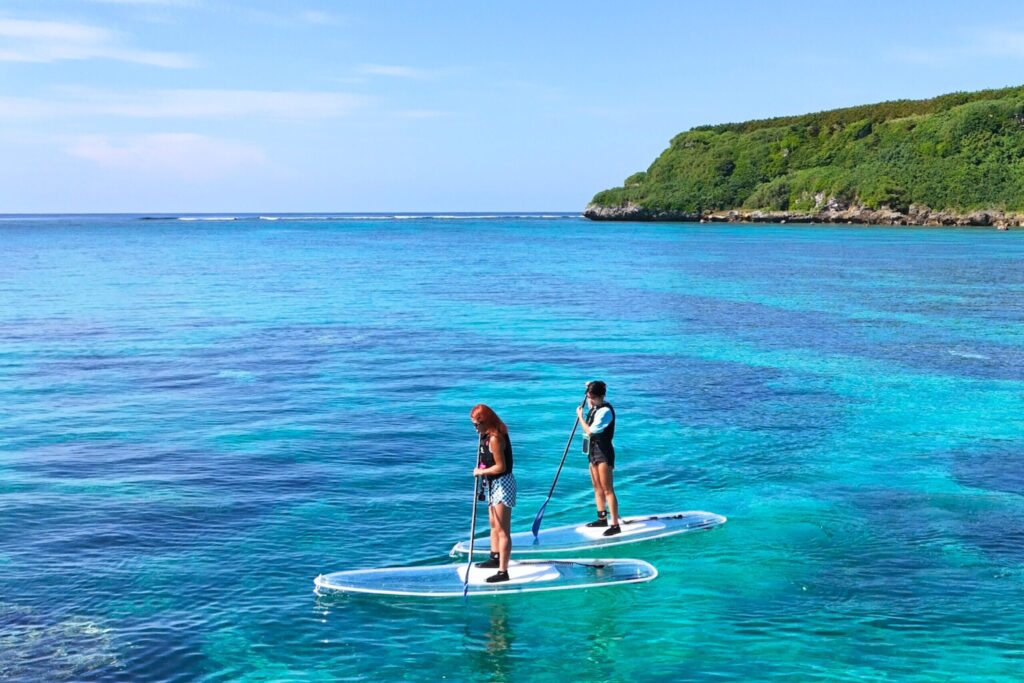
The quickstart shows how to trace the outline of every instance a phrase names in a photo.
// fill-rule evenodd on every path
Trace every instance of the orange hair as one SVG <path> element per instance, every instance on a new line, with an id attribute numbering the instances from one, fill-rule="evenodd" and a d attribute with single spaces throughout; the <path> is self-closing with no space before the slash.
<path id="1" fill-rule="evenodd" d="M 506 425 L 490 407 L 484 404 L 478 404 L 471 410 L 470 415 L 471 419 L 479 423 L 482 428 L 482 432 L 489 433 L 495 436 L 508 434 L 508 430 Z"/>

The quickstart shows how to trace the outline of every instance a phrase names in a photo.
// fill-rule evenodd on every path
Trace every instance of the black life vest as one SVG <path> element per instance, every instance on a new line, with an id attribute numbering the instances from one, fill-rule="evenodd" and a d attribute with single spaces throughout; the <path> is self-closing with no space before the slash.
<path id="1" fill-rule="evenodd" d="M 588 426 L 592 424 L 596 413 L 600 408 L 607 407 L 611 413 L 611 421 L 605 429 L 601 433 L 592 434 L 588 437 L 584 437 L 583 448 L 584 453 L 602 454 L 614 458 L 614 451 L 613 440 L 616 422 L 615 412 L 613 406 L 609 403 L 603 403 L 603 404 L 592 406 L 586 416 L 586 423 Z"/>
<path id="2" fill-rule="evenodd" d="M 496 464 L 493 453 L 491 451 L 489 445 L 490 434 L 480 434 L 479 439 L 479 447 L 478 452 L 480 464 L 486 468 L 492 467 Z M 505 466 L 505 470 L 503 473 L 494 475 L 485 475 L 488 481 L 492 481 L 501 476 L 512 473 L 513 469 L 513 455 L 511 442 L 508 434 L 505 434 L 503 450 Z"/>

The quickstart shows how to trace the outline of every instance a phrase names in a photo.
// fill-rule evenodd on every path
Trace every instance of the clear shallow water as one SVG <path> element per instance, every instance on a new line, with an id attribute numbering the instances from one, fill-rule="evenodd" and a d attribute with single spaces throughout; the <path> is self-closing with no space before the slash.
<path id="1" fill-rule="evenodd" d="M 136 217 L 3 218 L 0 230 L 0 678 L 32 680 L 753 680 L 1016 680 L 1024 658 L 1024 233 L 956 230 L 596 224 L 574 218 L 500 217 L 141 221 Z M 547 491 L 586 378 L 605 378 L 619 415 L 617 487 L 625 514 L 704 508 L 731 518 L 720 530 L 620 548 L 614 555 L 647 559 L 662 572 L 651 584 L 463 602 L 312 595 L 313 576 L 339 569 L 446 562 L 447 549 L 467 531 L 475 437 L 466 414 L 480 400 L 494 406 L 512 428 L 521 493 L 513 527 L 527 528 Z M 544 520 L 552 526 L 590 517 L 592 504 L 583 458 L 575 449 Z"/>

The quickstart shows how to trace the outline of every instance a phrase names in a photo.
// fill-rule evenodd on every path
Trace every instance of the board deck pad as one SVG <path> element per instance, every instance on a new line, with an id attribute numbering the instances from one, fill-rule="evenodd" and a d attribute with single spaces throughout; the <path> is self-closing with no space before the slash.
<path id="1" fill-rule="evenodd" d="M 621 532 L 613 536 L 604 536 L 605 527 L 587 527 L 585 523 L 562 526 L 541 530 L 536 540 L 530 530 L 511 534 L 512 555 L 575 552 L 592 549 L 598 549 L 661 538 L 678 534 L 711 529 L 726 522 L 728 518 L 714 513 L 702 511 L 687 511 L 652 515 L 641 515 L 622 518 Z M 453 557 L 468 554 L 469 540 L 456 543 L 449 554 Z M 475 540 L 475 551 L 486 553 L 489 548 L 487 536 Z"/>
<path id="2" fill-rule="evenodd" d="M 525 563 L 510 561 L 508 565 L 509 583 L 525 583 L 556 580 L 562 576 L 557 567 L 549 563 Z M 486 579 L 495 574 L 497 570 L 493 568 L 483 568 L 472 566 L 469 572 L 469 583 L 474 585 L 481 584 L 486 584 Z M 466 571 L 466 565 L 462 564 L 457 571 L 460 581 L 465 581 Z M 482 558 L 486 559 L 487 555 Z"/>
<path id="3" fill-rule="evenodd" d="M 618 558 L 614 559 L 554 559 L 511 561 L 508 567 L 510 581 L 487 584 L 486 579 L 497 571 L 473 566 L 469 575 L 468 594 L 478 595 L 590 588 L 651 581 L 659 574 L 654 566 L 642 560 Z M 334 591 L 388 595 L 436 597 L 455 597 L 463 595 L 466 572 L 466 563 L 444 565 L 353 570 L 337 572 L 316 577 L 314 582 L 316 591 Z"/>

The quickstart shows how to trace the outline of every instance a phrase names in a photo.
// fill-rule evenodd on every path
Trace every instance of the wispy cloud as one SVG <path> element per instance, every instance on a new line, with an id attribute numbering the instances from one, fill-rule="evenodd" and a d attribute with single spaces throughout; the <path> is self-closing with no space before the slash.
<path id="1" fill-rule="evenodd" d="M 222 178 L 242 169 L 266 163 L 266 157 L 261 149 L 247 144 L 188 133 L 161 133 L 117 138 L 98 136 L 83 136 L 72 141 L 65 151 L 72 156 L 87 160 L 105 168 L 155 176 L 207 181 Z"/>
<path id="2" fill-rule="evenodd" d="M 338 16 L 330 13 L 317 10 L 307 10 L 299 12 L 298 16 L 301 21 L 308 24 L 329 26 L 330 25 L 337 25 L 343 23 L 343 20 Z"/>
<path id="3" fill-rule="evenodd" d="M 954 62 L 961 62 L 967 59 L 988 58 L 995 57 L 1017 59 L 1024 59 L 1024 31 L 1016 31 L 999 28 L 982 28 L 963 31 L 958 37 L 960 42 L 938 48 L 905 46 L 892 49 L 891 56 L 898 61 L 924 65 L 944 65 Z"/>
<path id="4" fill-rule="evenodd" d="M 188 56 L 177 53 L 142 50 L 120 45 L 119 34 L 101 27 L 77 23 L 16 19 L 0 17 L 0 62 L 19 62 L 42 63 L 77 60 L 105 59 L 168 68 L 184 68 L 193 66 L 193 60 Z"/>
<path id="5" fill-rule="evenodd" d="M 346 18 L 341 15 L 325 11 L 308 9 L 279 9 L 267 10 L 240 6 L 229 9 L 237 16 L 243 20 L 284 28 L 291 28 L 309 26 L 334 26 L 346 23 Z"/>
<path id="6" fill-rule="evenodd" d="M 613 106 L 583 105 L 576 108 L 580 114 L 597 118 L 616 120 L 617 119 L 626 119 L 636 116 L 637 109 L 635 107 Z"/>
<path id="7" fill-rule="evenodd" d="M 89 0 L 90 2 L 98 4 L 109 4 L 139 6 L 170 6 L 193 7 L 199 4 L 198 0 Z"/>
<path id="8" fill-rule="evenodd" d="M 366 75 L 425 80 L 435 77 L 439 73 L 413 67 L 398 65 L 363 64 L 356 69 L 358 73 Z"/>
<path id="9" fill-rule="evenodd" d="M 450 116 L 449 112 L 437 110 L 403 110 L 395 112 L 395 116 L 400 118 L 415 119 L 431 119 L 442 118 Z"/>
<path id="10" fill-rule="evenodd" d="M 243 117 L 300 120 L 334 118 L 347 115 L 370 101 L 367 97 L 338 92 L 277 91 L 193 89 L 126 92 L 75 88 L 63 90 L 51 99 L 34 98 L 0 97 L 0 118 L 54 118 L 96 116 L 136 118 L 163 118 L 186 119 Z"/>
<path id="11" fill-rule="evenodd" d="M 948 50 L 940 50 L 921 48 L 903 47 L 899 47 L 892 50 L 892 57 L 898 61 L 914 64 L 927 65 L 942 64 L 949 56 Z"/>
<path id="12" fill-rule="evenodd" d="M 977 36 L 976 47 L 989 55 L 1019 58 L 1024 58 L 1024 31 L 1014 31 L 1002 29 L 986 29 Z"/>

